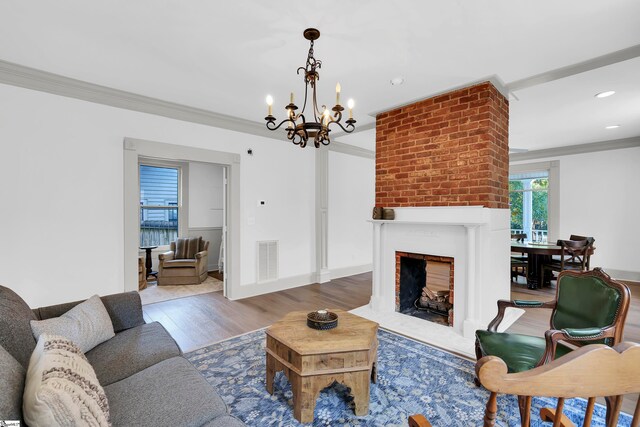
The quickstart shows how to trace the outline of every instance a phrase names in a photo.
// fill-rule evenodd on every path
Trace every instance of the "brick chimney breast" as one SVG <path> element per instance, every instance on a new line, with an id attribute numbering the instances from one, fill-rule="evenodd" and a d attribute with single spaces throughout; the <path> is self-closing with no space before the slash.
<path id="1" fill-rule="evenodd" d="M 391 207 L 470 206 L 507 209 L 509 204 L 508 185 L 509 158 L 508 153 L 508 132 L 509 112 L 508 101 L 489 81 L 444 94 L 379 114 L 376 118 L 376 206 Z"/>

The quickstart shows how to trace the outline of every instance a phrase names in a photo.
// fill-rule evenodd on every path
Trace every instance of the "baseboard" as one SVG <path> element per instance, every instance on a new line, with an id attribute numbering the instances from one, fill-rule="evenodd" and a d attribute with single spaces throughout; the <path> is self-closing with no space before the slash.
<path id="1" fill-rule="evenodd" d="M 240 286 L 236 289 L 227 289 L 227 298 L 231 300 L 237 300 L 264 294 L 290 289 L 315 283 L 318 283 L 317 277 L 317 273 L 311 273 L 283 278 L 271 282 L 246 284 Z M 368 272 L 372 270 L 372 263 L 363 265 L 339 268 L 328 271 L 328 274 L 331 280 L 363 273 Z"/>
<path id="2" fill-rule="evenodd" d="M 614 279 L 623 280 L 629 281 L 640 282 L 640 272 L 636 271 L 630 271 L 614 269 L 605 267 L 603 270 Z"/>
<path id="3" fill-rule="evenodd" d="M 330 276 L 332 280 L 335 279 L 351 276 L 368 272 L 371 272 L 373 268 L 373 264 L 363 264 L 365 265 L 352 266 L 333 269 L 330 269 Z"/>
<path id="4" fill-rule="evenodd" d="M 240 286 L 235 289 L 227 289 L 227 298 L 231 300 L 236 300 L 274 292 L 289 289 L 314 283 L 315 274 L 309 274 L 288 277 L 279 279 L 271 282 L 246 284 Z"/>

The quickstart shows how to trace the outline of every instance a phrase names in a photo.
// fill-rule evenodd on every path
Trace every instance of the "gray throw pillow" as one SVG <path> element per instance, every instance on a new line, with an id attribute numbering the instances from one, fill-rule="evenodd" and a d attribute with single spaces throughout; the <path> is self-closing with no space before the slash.
<path id="1" fill-rule="evenodd" d="M 115 336 L 113 325 L 104 305 L 99 296 L 95 295 L 74 307 L 60 317 L 38 321 L 34 320 L 30 321 L 32 332 L 37 341 L 42 334 L 59 335 L 64 336 L 72 341 L 85 353 L 101 343 L 110 339 Z"/>

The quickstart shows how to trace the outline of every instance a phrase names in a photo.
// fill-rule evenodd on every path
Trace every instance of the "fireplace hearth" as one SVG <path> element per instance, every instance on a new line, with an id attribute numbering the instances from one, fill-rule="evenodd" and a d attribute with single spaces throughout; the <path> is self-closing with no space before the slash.
<path id="1" fill-rule="evenodd" d="M 401 252 L 396 252 L 396 311 L 405 314 L 447 326 L 453 326 L 453 309 L 454 259 L 449 257 Z"/>

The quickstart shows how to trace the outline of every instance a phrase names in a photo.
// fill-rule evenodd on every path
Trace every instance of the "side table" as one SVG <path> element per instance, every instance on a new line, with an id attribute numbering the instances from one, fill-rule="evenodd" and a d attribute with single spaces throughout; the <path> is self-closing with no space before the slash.
<path id="1" fill-rule="evenodd" d="M 276 371 L 284 371 L 291 384 L 293 393 L 294 417 L 302 423 L 313 422 L 316 400 L 321 390 L 336 381 L 344 384 L 351 389 L 350 393 L 354 399 L 356 415 L 363 416 L 369 413 L 370 381 L 376 382 L 376 368 L 378 343 L 377 336 L 378 324 L 363 318 L 341 310 L 330 310 L 338 314 L 338 326 L 330 330 L 316 330 L 307 326 L 306 321 L 307 312 L 291 312 L 266 330 L 266 388 L 269 393 L 273 395 L 273 382 Z"/>
<path id="2" fill-rule="evenodd" d="M 144 247 L 140 247 L 140 249 L 145 250 L 146 254 L 146 277 L 152 276 L 157 277 L 157 272 L 152 271 L 152 259 L 151 254 L 152 250 L 157 248 L 159 246 L 142 246 Z"/>

